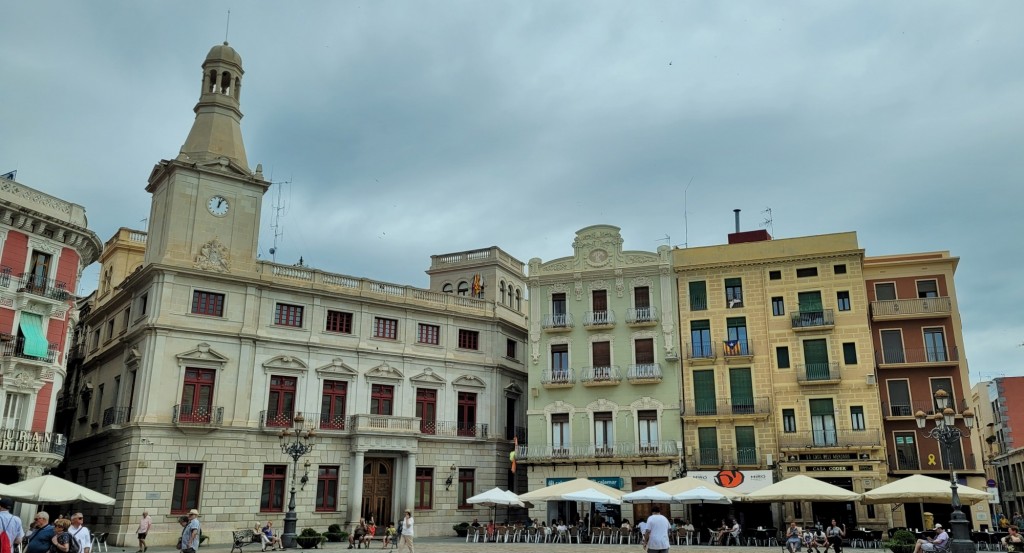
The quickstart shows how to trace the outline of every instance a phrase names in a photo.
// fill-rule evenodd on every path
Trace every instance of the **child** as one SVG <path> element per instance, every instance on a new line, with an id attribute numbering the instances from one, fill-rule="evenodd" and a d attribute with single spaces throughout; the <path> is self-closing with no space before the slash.
<path id="1" fill-rule="evenodd" d="M 393 522 L 389 522 L 384 534 L 383 543 L 382 549 L 387 548 L 389 544 L 397 544 L 396 538 L 397 532 L 396 528 Z"/>

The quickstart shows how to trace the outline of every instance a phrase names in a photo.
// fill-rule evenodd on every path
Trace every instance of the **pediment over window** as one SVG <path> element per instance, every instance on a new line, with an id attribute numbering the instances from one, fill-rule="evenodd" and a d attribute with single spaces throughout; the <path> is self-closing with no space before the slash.
<path id="1" fill-rule="evenodd" d="M 343 376 L 356 377 L 358 372 L 339 358 L 335 358 L 328 364 L 320 367 L 316 369 L 316 372 L 322 376 Z"/>
<path id="2" fill-rule="evenodd" d="M 212 349 L 208 343 L 199 343 L 195 349 L 185 352 L 176 355 L 179 366 L 193 366 L 222 368 L 229 360 L 229 358 Z"/>
<path id="3" fill-rule="evenodd" d="M 475 376 L 469 375 L 462 375 L 452 382 L 453 386 L 458 387 L 486 388 L 485 382 L 481 379 Z"/>
<path id="4" fill-rule="evenodd" d="M 396 368 L 392 367 L 386 361 L 366 372 L 366 377 L 371 378 L 375 378 L 397 380 L 404 378 L 403 373 Z"/>
<path id="5" fill-rule="evenodd" d="M 585 407 L 588 411 L 596 412 L 617 411 L 619 406 L 616 404 L 604 398 L 601 398 L 592 402 Z"/>
<path id="6" fill-rule="evenodd" d="M 658 400 L 652 398 L 648 396 L 645 396 L 631 403 L 631 408 L 638 410 L 660 410 L 664 409 L 664 404 Z"/>
<path id="7" fill-rule="evenodd" d="M 422 372 L 409 378 L 412 383 L 427 385 L 443 385 L 447 381 L 442 377 L 434 372 L 431 368 L 427 368 Z"/>
<path id="8" fill-rule="evenodd" d="M 515 382 L 509 382 L 504 388 L 505 394 L 511 396 L 521 396 L 523 393 L 523 389 Z"/>
<path id="9" fill-rule="evenodd" d="M 125 365 L 131 369 L 137 368 L 140 363 L 141 363 L 142 357 L 138 346 L 130 346 L 126 352 L 124 361 Z"/>
<path id="10" fill-rule="evenodd" d="M 575 409 L 574 405 L 565 402 L 560 400 L 558 400 L 544 407 L 544 412 L 549 415 L 553 413 L 573 413 Z"/>

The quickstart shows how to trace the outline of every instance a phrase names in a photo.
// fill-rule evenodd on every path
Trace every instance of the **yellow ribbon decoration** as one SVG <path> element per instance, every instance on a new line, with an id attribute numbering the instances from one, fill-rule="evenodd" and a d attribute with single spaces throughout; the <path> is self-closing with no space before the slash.
<path id="1" fill-rule="evenodd" d="M 929 454 L 928 457 L 928 465 L 932 466 L 936 465 L 936 458 L 935 454 Z"/>

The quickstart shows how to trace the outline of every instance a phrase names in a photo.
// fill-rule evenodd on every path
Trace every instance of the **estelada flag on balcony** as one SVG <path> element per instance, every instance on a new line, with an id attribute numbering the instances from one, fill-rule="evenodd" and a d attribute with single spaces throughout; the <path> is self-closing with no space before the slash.
<path id="1" fill-rule="evenodd" d="M 513 474 L 516 472 L 517 465 L 516 458 L 516 452 L 518 448 L 518 436 L 514 436 L 514 442 L 513 449 L 509 455 L 509 459 L 511 463 L 510 469 Z"/>
<path id="2" fill-rule="evenodd" d="M 479 273 L 473 276 L 472 291 L 472 295 L 475 297 L 480 297 L 484 286 L 483 277 Z"/>
<path id="3" fill-rule="evenodd" d="M 740 346 L 738 340 L 725 340 L 724 343 L 725 355 L 741 355 Z"/>

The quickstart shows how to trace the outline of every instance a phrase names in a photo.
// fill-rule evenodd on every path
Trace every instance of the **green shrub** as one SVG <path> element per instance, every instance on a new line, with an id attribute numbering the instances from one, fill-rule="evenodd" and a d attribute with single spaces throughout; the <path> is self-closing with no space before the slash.
<path id="1" fill-rule="evenodd" d="M 321 534 L 314 529 L 312 528 L 306 528 L 301 531 L 300 536 L 310 536 L 308 537 L 320 536 Z"/>
<path id="2" fill-rule="evenodd" d="M 342 529 L 340 525 L 338 524 L 330 524 L 327 531 L 330 533 L 341 533 Z"/>

